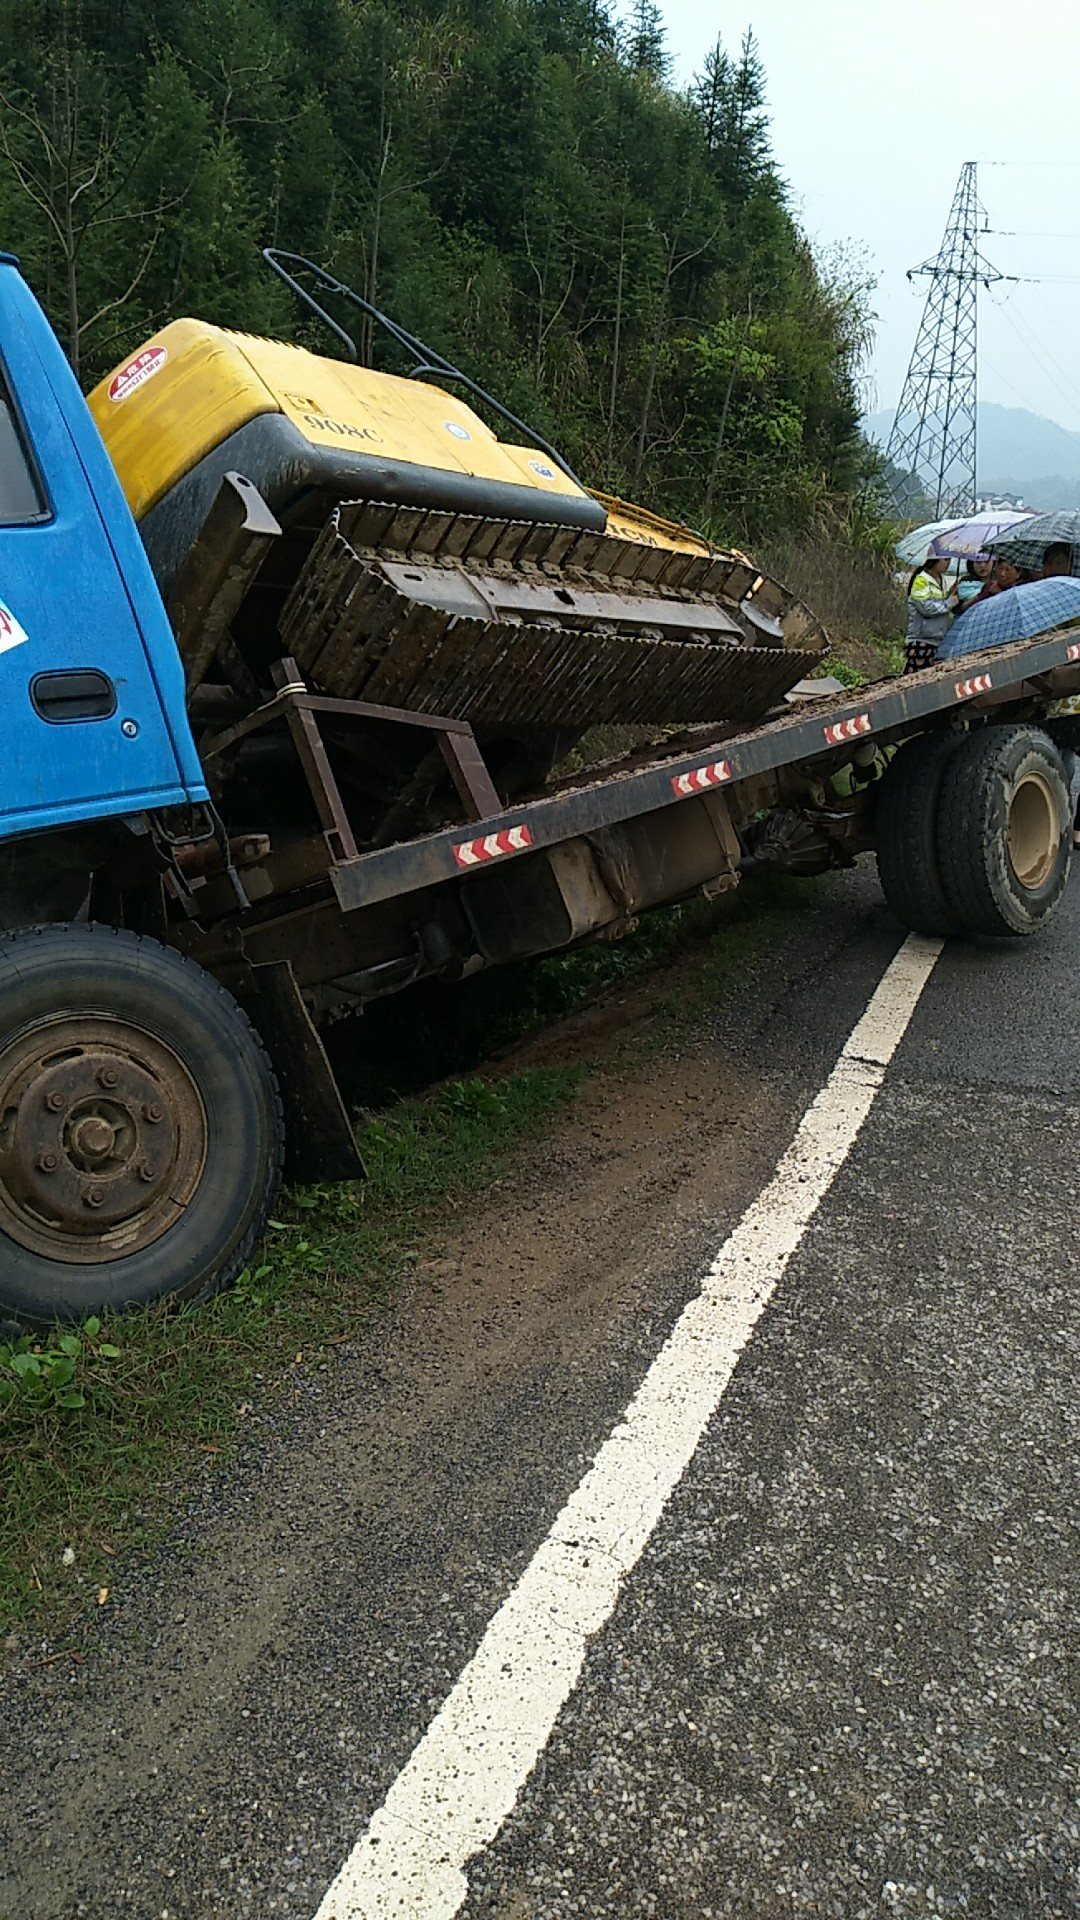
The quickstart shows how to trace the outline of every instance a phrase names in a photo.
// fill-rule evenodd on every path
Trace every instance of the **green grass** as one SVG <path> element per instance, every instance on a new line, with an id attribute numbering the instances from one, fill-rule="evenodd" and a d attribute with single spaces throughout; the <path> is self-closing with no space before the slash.
<path id="1" fill-rule="evenodd" d="M 824 657 L 812 677 L 818 678 L 831 677 L 836 679 L 845 687 L 855 688 L 867 683 L 868 678 L 867 674 L 838 655 L 830 654 Z"/>
<path id="2" fill-rule="evenodd" d="M 113 1582 L 113 1573 L 162 1539 L 179 1501 L 201 1473 L 227 1459 L 251 1409 L 274 1402 L 342 1343 L 360 1336 L 417 1261 L 436 1248 L 459 1206 L 506 1171 L 524 1139 L 552 1126 L 574 1096 L 586 1069 L 581 1064 L 508 1070 L 494 1079 L 460 1078 L 372 1117 L 359 1135 L 368 1181 L 294 1191 L 283 1202 L 260 1256 L 227 1294 L 202 1306 L 121 1316 L 0 1347 L 0 1465 L 6 1490 L 0 1522 L 0 1624 L 61 1632 Z M 455 994 L 453 1032 L 457 1072 L 611 992 L 632 987 L 662 963 L 693 955 L 669 986 L 662 1016 L 620 1049 L 615 1064 L 631 1071 L 714 1004 L 748 961 L 791 922 L 812 883 L 775 874 L 721 899 L 649 914 L 631 938 L 487 976 Z M 386 1015 L 387 1052 L 394 1053 L 394 1021 L 410 1024 L 408 1006 Z"/>
<path id="3" fill-rule="evenodd" d="M 813 677 L 833 676 L 845 687 L 856 688 L 883 677 L 896 677 L 902 674 L 905 662 L 904 643 L 899 640 L 889 640 L 877 636 L 862 642 L 861 651 L 866 667 L 848 661 L 840 653 L 830 653 L 822 660 Z"/>
<path id="4" fill-rule="evenodd" d="M 575 1068 L 535 1069 L 492 1083 L 480 1079 L 444 1086 L 428 1099 L 406 1104 L 367 1125 L 359 1139 L 369 1176 L 363 1185 L 306 1189 L 292 1193 L 259 1258 L 228 1293 L 203 1306 L 128 1315 L 0 1348 L 0 1443 L 5 1499 L 0 1519 L 0 1622 L 7 1628 L 32 1618 L 55 1630 L 97 1598 L 121 1557 L 154 1545 L 199 1464 L 220 1460 L 235 1442 L 248 1403 L 283 1392 L 302 1369 L 316 1367 L 329 1348 L 360 1333 L 433 1238 L 457 1199 L 499 1176 L 520 1137 L 544 1125 L 573 1096 L 581 1076 Z"/>

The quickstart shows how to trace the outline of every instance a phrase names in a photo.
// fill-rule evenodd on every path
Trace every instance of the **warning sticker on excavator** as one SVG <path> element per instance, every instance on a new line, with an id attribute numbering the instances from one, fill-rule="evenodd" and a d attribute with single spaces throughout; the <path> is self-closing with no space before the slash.
<path id="1" fill-rule="evenodd" d="M 159 371 L 168 360 L 168 351 L 162 344 L 146 348 L 116 372 L 107 388 L 109 400 L 116 402 L 122 401 Z"/>
<path id="2" fill-rule="evenodd" d="M 0 654 L 27 642 L 29 637 L 17 619 L 4 602 L 0 601 Z"/>

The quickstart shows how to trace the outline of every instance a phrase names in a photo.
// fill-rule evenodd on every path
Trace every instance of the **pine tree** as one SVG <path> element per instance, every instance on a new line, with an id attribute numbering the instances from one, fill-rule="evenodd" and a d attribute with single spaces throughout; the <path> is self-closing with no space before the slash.
<path id="1" fill-rule="evenodd" d="M 655 0 L 634 0 L 627 31 L 626 47 L 627 59 L 633 71 L 647 75 L 658 83 L 666 79 L 670 64 L 670 58 L 666 48 L 665 31 L 661 9 Z"/>
<path id="2" fill-rule="evenodd" d="M 766 102 L 766 84 L 764 70 L 753 31 L 748 28 L 741 43 L 738 63 L 728 69 L 720 106 L 719 146 L 724 157 L 726 181 L 737 198 L 746 200 L 759 185 L 774 179 Z"/>
<path id="3" fill-rule="evenodd" d="M 615 0 L 109 0 L 8 0 L 0 6 L 0 223 L 89 385 L 169 318 L 183 315 L 334 349 L 265 269 L 258 250 L 273 243 L 319 260 L 450 356 L 560 446 L 581 474 L 696 524 L 709 506 L 718 538 L 781 530 L 826 489 L 849 487 L 855 420 L 854 380 L 865 345 L 866 291 L 851 271 L 821 268 L 791 217 L 771 154 L 764 71 L 752 35 L 731 55 L 717 40 L 688 96 L 672 88 L 658 0 L 630 0 L 615 31 Z M 366 338 L 378 366 L 398 364 Z"/>
<path id="4" fill-rule="evenodd" d="M 722 38 L 719 36 L 706 58 L 701 74 L 695 77 L 691 90 L 691 97 L 700 115 L 705 142 L 710 153 L 715 151 L 721 142 L 726 124 L 732 85 L 731 61 L 723 46 Z"/>

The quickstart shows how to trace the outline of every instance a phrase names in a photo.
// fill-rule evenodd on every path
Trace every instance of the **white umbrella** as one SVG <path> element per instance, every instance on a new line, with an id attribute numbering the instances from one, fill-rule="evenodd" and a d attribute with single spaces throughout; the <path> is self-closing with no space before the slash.
<path id="1" fill-rule="evenodd" d="M 969 518 L 951 523 L 932 538 L 931 549 L 936 556 L 960 560 L 973 560 L 986 553 L 990 544 L 1002 536 L 1019 522 L 1031 518 L 1030 510 L 1008 509 L 987 509 L 973 515 Z"/>
<path id="2" fill-rule="evenodd" d="M 916 528 L 904 536 L 897 542 L 895 550 L 898 559 L 907 566 L 915 566 L 925 560 L 929 548 L 935 538 L 961 523 L 959 519 L 951 518 L 935 521 Z"/>

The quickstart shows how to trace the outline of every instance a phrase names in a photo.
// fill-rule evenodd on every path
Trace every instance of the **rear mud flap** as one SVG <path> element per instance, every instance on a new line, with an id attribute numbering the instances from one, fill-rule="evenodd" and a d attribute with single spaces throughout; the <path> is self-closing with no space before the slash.
<path id="1" fill-rule="evenodd" d="M 291 1184 L 362 1179 L 367 1176 L 343 1100 L 323 1044 L 305 1006 L 290 964 L 281 960 L 252 968 L 256 999 L 252 1012 L 274 1064 L 282 1091 L 286 1124 L 285 1177 Z"/>

